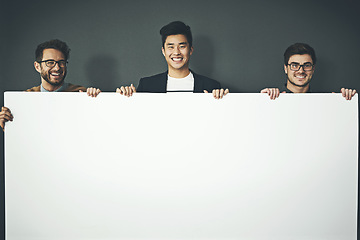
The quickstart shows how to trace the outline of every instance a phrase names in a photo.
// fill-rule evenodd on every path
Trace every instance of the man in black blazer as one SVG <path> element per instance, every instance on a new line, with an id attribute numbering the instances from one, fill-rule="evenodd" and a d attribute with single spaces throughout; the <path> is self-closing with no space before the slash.
<path id="1" fill-rule="evenodd" d="M 216 99 L 219 99 L 226 95 L 229 91 L 228 89 L 224 90 L 218 81 L 209 78 L 195 73 L 189 69 L 189 65 L 190 57 L 193 53 L 192 38 L 190 27 L 179 21 L 175 21 L 168 24 L 161 28 L 160 33 L 162 37 L 162 51 L 168 66 L 168 71 L 166 72 L 149 77 L 141 78 L 137 90 L 132 84 L 131 86 L 118 88 L 116 92 L 129 96 L 131 96 L 133 92 L 148 92 L 155 93 L 178 92 L 183 92 L 206 93 L 211 92 Z"/>

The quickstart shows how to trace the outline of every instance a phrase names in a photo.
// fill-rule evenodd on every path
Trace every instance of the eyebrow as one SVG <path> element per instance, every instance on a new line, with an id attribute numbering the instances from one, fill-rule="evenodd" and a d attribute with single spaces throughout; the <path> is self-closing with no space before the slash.
<path id="1" fill-rule="evenodd" d="M 46 60 L 42 60 L 42 62 L 47 61 L 57 61 L 53 59 L 48 59 Z M 57 60 L 60 61 L 67 61 L 64 59 L 59 59 L 61 60 Z"/>
<path id="2" fill-rule="evenodd" d="M 181 42 L 177 45 L 184 45 L 188 44 L 188 42 Z M 168 43 L 165 45 L 175 45 L 175 43 Z"/>
<path id="3" fill-rule="evenodd" d="M 292 62 L 288 64 L 299 64 L 300 66 L 300 63 L 296 62 Z M 310 64 L 308 63 L 312 64 L 314 64 L 310 62 L 306 62 L 302 64 Z"/>

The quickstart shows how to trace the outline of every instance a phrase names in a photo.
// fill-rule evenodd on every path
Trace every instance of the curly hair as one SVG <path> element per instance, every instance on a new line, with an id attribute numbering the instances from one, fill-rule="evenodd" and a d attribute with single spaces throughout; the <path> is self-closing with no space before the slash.
<path id="1" fill-rule="evenodd" d="M 62 41 L 57 39 L 53 39 L 45 42 L 38 45 L 35 51 L 35 59 L 38 63 L 39 62 L 42 60 L 43 54 L 44 49 L 55 49 L 60 51 L 64 54 L 65 58 L 65 60 L 67 60 L 69 59 L 70 49 L 65 42 Z"/>

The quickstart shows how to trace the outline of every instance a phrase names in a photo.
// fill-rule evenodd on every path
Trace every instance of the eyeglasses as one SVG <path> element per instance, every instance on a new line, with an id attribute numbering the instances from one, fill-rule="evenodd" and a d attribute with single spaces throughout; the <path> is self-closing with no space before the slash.
<path id="1" fill-rule="evenodd" d="M 306 63 L 301 65 L 301 64 L 294 62 L 291 63 L 286 65 L 290 66 L 290 70 L 295 71 L 299 71 L 301 67 L 302 67 L 304 71 L 309 71 L 313 70 L 314 65 L 310 63 Z"/>
<path id="2" fill-rule="evenodd" d="M 39 63 L 45 62 L 45 65 L 50 68 L 52 68 L 56 66 L 57 63 L 59 67 L 66 67 L 66 66 L 68 62 L 64 60 L 54 61 L 56 60 L 45 60 L 43 61 L 39 61 Z"/>

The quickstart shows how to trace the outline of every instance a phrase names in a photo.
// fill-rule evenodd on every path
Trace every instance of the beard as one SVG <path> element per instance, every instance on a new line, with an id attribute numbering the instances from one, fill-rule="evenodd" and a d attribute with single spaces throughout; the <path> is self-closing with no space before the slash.
<path id="1" fill-rule="evenodd" d="M 58 87 L 56 86 L 61 86 L 64 82 L 64 80 L 66 76 L 66 71 L 63 71 L 59 74 L 63 73 L 63 75 L 61 79 L 59 80 L 61 81 L 53 82 L 51 81 L 50 78 L 51 71 L 46 71 L 42 69 L 42 70 L 40 74 L 43 79 L 48 83 L 53 86 Z"/>

